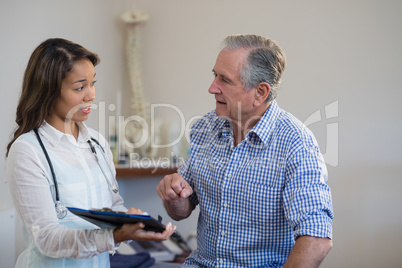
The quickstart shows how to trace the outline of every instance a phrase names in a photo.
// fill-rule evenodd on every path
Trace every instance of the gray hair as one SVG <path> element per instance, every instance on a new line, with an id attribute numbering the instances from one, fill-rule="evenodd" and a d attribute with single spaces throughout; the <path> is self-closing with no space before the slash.
<path id="1" fill-rule="evenodd" d="M 265 82 L 269 84 L 271 89 L 266 103 L 273 101 L 276 97 L 281 84 L 281 77 L 286 65 L 286 58 L 284 53 L 277 43 L 274 41 L 261 36 L 253 35 L 232 35 L 225 38 L 223 42 L 224 49 L 234 50 L 239 49 L 246 49 L 250 51 L 245 63 L 240 72 L 240 77 L 243 83 L 245 90 L 248 91 L 260 83 Z"/>

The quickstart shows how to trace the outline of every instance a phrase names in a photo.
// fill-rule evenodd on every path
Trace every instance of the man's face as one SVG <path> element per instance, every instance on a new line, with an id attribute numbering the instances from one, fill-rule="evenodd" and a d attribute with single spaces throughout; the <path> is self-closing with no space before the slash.
<path id="1" fill-rule="evenodd" d="M 214 94 L 216 101 L 216 115 L 220 117 L 225 117 L 238 122 L 246 123 L 248 119 L 249 119 L 255 115 L 255 108 L 253 104 L 255 99 L 255 90 L 254 88 L 247 92 L 245 90 L 242 82 L 240 78 L 240 71 L 244 64 L 248 54 L 248 51 L 243 49 L 231 50 L 223 49 L 218 56 L 213 71 L 215 78 L 209 89 L 209 93 Z"/>

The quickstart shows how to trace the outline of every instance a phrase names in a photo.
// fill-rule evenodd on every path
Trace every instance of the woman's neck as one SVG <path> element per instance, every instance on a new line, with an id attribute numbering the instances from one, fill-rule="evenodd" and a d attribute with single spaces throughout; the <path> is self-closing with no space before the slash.
<path id="1" fill-rule="evenodd" d="M 77 140 L 78 140 L 79 130 L 79 128 L 76 122 L 72 121 L 59 122 L 55 122 L 51 120 L 46 120 L 48 124 L 52 126 L 61 132 L 72 135 Z"/>

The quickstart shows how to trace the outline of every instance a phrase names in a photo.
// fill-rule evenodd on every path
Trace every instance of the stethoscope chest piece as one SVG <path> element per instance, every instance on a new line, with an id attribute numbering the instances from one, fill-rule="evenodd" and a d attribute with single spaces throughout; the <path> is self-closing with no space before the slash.
<path id="1" fill-rule="evenodd" d="M 67 208 L 63 205 L 59 202 L 61 201 L 56 201 L 55 204 L 55 208 L 57 215 L 58 219 L 62 219 L 66 217 L 67 213 Z"/>

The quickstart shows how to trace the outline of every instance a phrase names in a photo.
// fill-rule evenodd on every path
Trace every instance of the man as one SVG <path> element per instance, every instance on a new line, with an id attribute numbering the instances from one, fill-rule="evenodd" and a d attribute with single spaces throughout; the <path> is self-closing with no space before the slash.
<path id="1" fill-rule="evenodd" d="M 290 114 L 280 109 L 275 100 L 286 63 L 285 55 L 279 46 L 273 41 L 260 36 L 250 35 L 228 36 L 224 41 L 224 47 L 218 55 L 213 71 L 215 79 L 209 89 L 210 93 L 215 95 L 216 109 L 194 124 L 191 130 L 191 153 L 177 174 L 165 176 L 157 187 L 157 191 L 162 200 L 169 215 L 176 220 L 187 218 L 198 204 L 200 211 L 197 230 L 197 249 L 185 260 L 184 267 L 317 267 L 332 247 L 332 222 L 333 214 L 331 193 L 327 183 L 327 171 L 316 141 L 312 133 Z"/>

